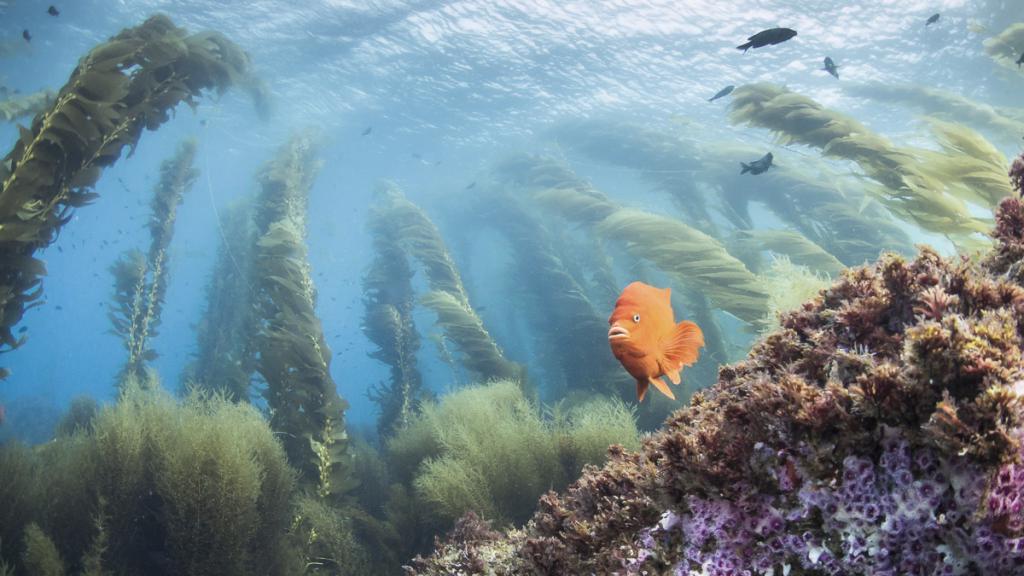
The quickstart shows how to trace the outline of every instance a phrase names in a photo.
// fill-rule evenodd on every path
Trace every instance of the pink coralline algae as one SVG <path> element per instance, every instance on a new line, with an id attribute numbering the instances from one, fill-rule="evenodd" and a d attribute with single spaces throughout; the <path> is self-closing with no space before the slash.
<path id="1" fill-rule="evenodd" d="M 997 212 L 993 250 L 978 262 L 965 258 L 944 259 L 925 247 L 914 260 L 886 254 L 876 264 L 846 271 L 833 286 L 782 319 L 781 328 L 758 343 L 744 362 L 721 368 L 718 384 L 696 395 L 689 406 L 674 413 L 635 455 L 616 448 L 605 468 L 590 468 L 563 494 L 546 494 L 528 526 L 483 540 L 450 538 L 429 558 L 415 561 L 409 574 L 616 574 L 743 575 L 938 574 L 945 575 L 1024 574 L 1024 355 L 1024 206 L 1018 198 L 1004 199 Z M 453 565 L 447 559 L 467 558 L 467 549 L 478 563 Z M 1024 175 L 1024 159 L 1014 169 Z"/>

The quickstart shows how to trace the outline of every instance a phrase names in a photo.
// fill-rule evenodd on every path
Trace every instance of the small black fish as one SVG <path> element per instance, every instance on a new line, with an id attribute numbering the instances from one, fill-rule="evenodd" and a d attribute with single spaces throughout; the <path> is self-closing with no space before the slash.
<path id="1" fill-rule="evenodd" d="M 50 5 L 47 11 L 48 14 L 55 17 L 59 16 L 60 14 L 59 10 L 54 6 Z"/>
<path id="2" fill-rule="evenodd" d="M 476 181 L 473 181 L 464 188 L 465 190 L 469 190 L 473 189 L 476 185 Z"/>
<path id="3" fill-rule="evenodd" d="M 1019 68 L 1023 63 L 1024 65 L 1024 52 L 1022 52 L 1021 55 L 1015 63 L 1016 63 Z"/>
<path id="4" fill-rule="evenodd" d="M 824 59 L 824 66 L 822 70 L 826 71 L 833 76 L 838 79 L 839 77 L 838 70 L 837 72 L 838 67 L 831 58 L 826 56 Z"/>
<path id="5" fill-rule="evenodd" d="M 32 37 L 28 29 L 24 29 L 22 35 L 23 39 L 27 42 L 31 42 Z"/>
<path id="6" fill-rule="evenodd" d="M 198 123 L 202 126 L 207 126 L 207 120 L 205 119 L 201 119 Z"/>
<path id="7" fill-rule="evenodd" d="M 63 309 L 61 305 L 57 305 L 56 304 L 55 309 L 59 311 L 63 310 Z"/>
<path id="8" fill-rule="evenodd" d="M 410 155 L 415 159 L 420 160 L 422 160 L 422 155 L 416 152 L 414 152 Z"/>
<path id="9" fill-rule="evenodd" d="M 758 175 L 768 170 L 772 166 L 773 154 L 770 152 L 763 157 L 755 161 L 748 164 L 741 162 L 741 175 L 749 172 L 753 175 Z"/>
<path id="10" fill-rule="evenodd" d="M 728 95 L 734 90 L 735 86 L 733 85 L 728 85 L 716 93 L 716 94 L 707 100 L 711 102 Z"/>
<path id="11" fill-rule="evenodd" d="M 928 26 L 936 22 L 940 19 L 940 13 L 935 13 L 926 20 L 925 26 Z"/>
<path id="12" fill-rule="evenodd" d="M 775 45 L 790 39 L 798 34 L 796 31 L 788 28 L 773 28 L 759 32 L 752 36 L 748 37 L 748 42 L 737 47 L 745 52 L 750 48 L 758 48 L 769 45 Z"/>
<path id="13" fill-rule="evenodd" d="M 361 136 L 366 136 L 370 134 L 372 132 L 373 128 L 371 125 L 370 127 L 368 127 L 362 131 Z"/>
<path id="14" fill-rule="evenodd" d="M 21 334 L 27 331 L 27 326 L 23 326 L 18 329 L 18 333 Z"/>
<path id="15" fill-rule="evenodd" d="M 57 246 L 58 252 L 63 253 L 63 250 L 61 246 Z"/>

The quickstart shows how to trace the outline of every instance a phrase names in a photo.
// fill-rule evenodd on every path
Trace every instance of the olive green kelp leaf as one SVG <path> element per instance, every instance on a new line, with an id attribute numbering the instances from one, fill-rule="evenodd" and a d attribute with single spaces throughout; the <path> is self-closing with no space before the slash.
<path id="1" fill-rule="evenodd" d="M 182 101 L 194 106 L 196 97 L 209 88 L 222 92 L 248 70 L 247 56 L 235 45 L 219 34 L 209 32 L 189 36 L 166 17 L 158 14 L 137 27 L 127 29 L 84 55 L 49 109 L 37 115 L 29 128 L 22 128 L 20 137 L 2 163 L 0 195 L 0 352 L 18 345 L 10 331 L 20 320 L 25 310 L 39 295 L 40 275 L 30 256 L 54 241 L 60 228 L 69 220 L 71 211 L 95 198 L 93 188 L 103 169 L 117 161 L 126 147 L 131 154 L 144 128 L 152 130 L 168 119 L 168 113 Z"/>

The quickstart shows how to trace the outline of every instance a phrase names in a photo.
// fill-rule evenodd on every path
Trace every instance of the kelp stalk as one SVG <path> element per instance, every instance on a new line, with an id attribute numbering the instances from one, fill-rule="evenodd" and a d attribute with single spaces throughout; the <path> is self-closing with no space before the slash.
<path id="1" fill-rule="evenodd" d="M 145 361 L 154 359 L 157 353 L 147 347 L 150 338 L 156 334 L 167 284 L 167 272 L 166 265 L 167 251 L 173 236 L 178 207 L 186 191 L 190 189 L 199 173 L 193 166 L 196 149 L 195 140 L 184 141 L 175 156 L 161 164 L 161 176 L 152 201 L 149 225 L 151 237 L 151 245 L 145 258 L 134 252 L 114 265 L 116 311 L 121 313 L 111 315 L 117 333 L 124 338 L 128 356 L 124 371 L 144 382 L 150 381 L 146 376 Z"/>
<path id="2" fill-rule="evenodd" d="M 183 101 L 194 107 L 196 97 L 209 88 L 222 92 L 247 72 L 248 59 L 238 47 L 221 35 L 210 31 L 189 36 L 165 16 L 153 16 L 140 26 L 127 29 L 90 51 L 78 65 L 50 108 L 36 116 L 30 129 L 22 128 L 20 136 L 0 168 L 0 352 L 20 345 L 11 332 L 28 307 L 38 303 L 44 266 L 32 255 L 55 240 L 59 229 L 70 220 L 70 211 L 96 198 L 93 188 L 103 169 L 116 161 L 127 146 L 131 154 L 144 128 L 154 130 L 168 119 L 168 112 Z"/>
<path id="3" fill-rule="evenodd" d="M 301 482 L 315 489 L 318 496 L 325 499 L 338 498 L 353 487 L 343 411 L 349 406 L 339 395 L 330 371 L 330 351 L 325 341 L 321 324 L 315 313 L 316 294 L 305 244 L 308 193 L 318 169 L 311 139 L 295 136 L 264 168 L 258 178 L 261 188 L 256 207 L 257 242 L 253 275 L 257 308 L 262 319 L 255 346 L 259 356 L 257 368 L 267 384 L 264 394 L 271 413 L 271 426 L 280 436 L 292 465 L 299 469 Z"/>

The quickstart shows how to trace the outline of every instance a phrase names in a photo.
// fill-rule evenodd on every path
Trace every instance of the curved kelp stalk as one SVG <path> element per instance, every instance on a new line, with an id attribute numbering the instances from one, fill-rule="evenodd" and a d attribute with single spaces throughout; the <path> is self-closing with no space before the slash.
<path id="1" fill-rule="evenodd" d="M 697 148 L 677 136 L 629 122 L 584 120 L 562 122 L 555 128 L 554 133 L 560 144 L 578 150 L 593 159 L 637 170 L 643 177 L 672 198 L 677 208 L 685 214 L 688 224 L 714 237 L 718 234 L 704 195 L 696 186 L 695 174 L 701 171 L 703 166 Z"/>
<path id="2" fill-rule="evenodd" d="M 991 225 L 984 220 L 973 216 L 963 201 L 945 191 L 950 184 L 923 164 L 921 151 L 896 147 L 852 118 L 825 108 L 810 98 L 770 84 L 752 84 L 734 90 L 729 118 L 735 123 L 743 123 L 772 130 L 786 143 L 797 143 L 819 148 L 827 156 L 855 161 L 867 175 L 886 187 L 877 199 L 895 214 L 911 221 L 928 231 L 964 238 L 976 233 L 984 234 Z"/>
<path id="3" fill-rule="evenodd" d="M 249 400 L 251 376 L 255 371 L 255 361 L 251 335 L 258 330 L 257 320 L 252 312 L 252 263 L 255 232 L 252 221 L 252 204 L 246 201 L 232 206 L 225 212 L 222 241 L 207 288 L 207 306 L 197 330 L 197 352 L 195 361 L 187 368 L 184 379 L 185 387 L 220 392 L 235 403 Z"/>
<path id="4" fill-rule="evenodd" d="M 395 230 L 388 218 L 387 210 L 376 207 L 370 211 L 368 226 L 372 239 L 374 256 L 369 269 L 363 279 L 363 302 L 365 310 L 361 330 L 377 348 L 370 356 L 388 365 L 391 373 L 391 380 L 380 389 L 371 392 L 371 398 L 379 407 L 378 431 L 383 438 L 407 427 L 412 417 L 417 413 L 420 402 L 430 397 L 428 391 L 423 388 L 422 379 L 417 366 L 416 354 L 420 347 L 420 338 L 415 326 L 412 313 L 416 302 L 411 280 L 413 275 L 408 259 L 400 244 Z"/>
<path id="5" fill-rule="evenodd" d="M 519 288 L 527 293 L 530 300 L 531 324 L 543 328 L 531 331 L 538 339 L 543 356 L 554 360 L 555 368 L 567 388 L 611 394 L 630 387 L 622 386 L 624 373 L 609 351 L 606 337 L 607 323 L 603 311 L 599 314 L 587 296 L 584 288 L 577 280 L 560 257 L 550 233 L 522 204 L 508 194 L 494 194 L 481 199 L 491 215 L 488 224 L 505 234 L 514 255 L 514 277 Z"/>
<path id="6" fill-rule="evenodd" d="M 438 323 L 448 339 L 461 351 L 463 364 L 483 380 L 515 379 L 525 385 L 523 366 L 506 359 L 472 307 L 458 271 L 437 228 L 420 208 L 406 199 L 396 187 L 389 185 L 380 191 L 381 213 L 391 225 L 403 249 L 424 268 L 432 292 L 422 298 L 420 302 L 437 313 Z"/>
<path id="7" fill-rule="evenodd" d="M 930 115 L 956 122 L 970 123 L 976 127 L 985 129 L 1009 142 L 1016 143 L 1024 132 L 1024 121 L 1020 120 L 1021 110 L 995 108 L 987 104 L 969 99 L 959 94 L 930 87 L 913 84 L 897 84 L 878 82 L 846 85 L 843 90 L 852 95 L 864 97 L 879 101 L 893 102 L 917 108 Z M 1024 34 L 1022 36 L 1022 50 L 1024 50 Z"/>
<path id="8" fill-rule="evenodd" d="M 52 105 L 56 98 L 55 93 L 49 90 L 45 90 L 0 101 L 0 120 L 9 121 L 13 121 L 25 116 L 33 116 L 46 110 Z"/>
<path id="9" fill-rule="evenodd" d="M 535 190 L 532 194 L 533 200 L 564 218 L 593 228 L 598 236 L 621 242 L 632 256 L 650 262 L 682 285 L 692 286 L 702 291 L 715 306 L 749 323 L 760 323 L 766 304 L 766 295 L 758 287 L 756 277 L 717 240 L 675 219 L 622 207 L 578 178 L 568 169 L 547 159 L 515 158 L 501 164 L 497 170 L 515 182 L 525 184 Z"/>
<path id="10" fill-rule="evenodd" d="M 183 142 L 175 156 L 163 163 L 151 207 L 149 226 L 151 237 L 150 248 L 144 259 L 134 251 L 114 264 L 116 314 L 111 314 L 116 333 L 122 337 L 128 354 L 123 376 L 135 379 L 145 387 L 153 384 L 155 380 L 148 378 L 145 362 L 156 358 L 156 352 L 148 347 L 149 340 L 156 335 L 167 285 L 167 251 L 173 236 L 178 207 L 186 191 L 190 189 L 199 173 L 193 166 L 197 143 L 189 140 Z"/>
<path id="11" fill-rule="evenodd" d="M 332 499 L 342 495 L 354 487 L 343 412 L 349 406 L 339 395 L 330 373 L 330 351 L 324 338 L 321 324 L 315 314 L 315 292 L 305 242 L 308 194 L 318 168 L 314 160 L 311 141 L 295 136 L 263 169 L 259 177 L 260 191 L 255 210 L 257 241 L 253 271 L 256 307 L 262 320 L 253 345 L 258 353 L 257 369 L 267 383 L 264 393 L 271 415 L 271 426 L 280 437 L 290 461 L 300 472 L 301 481 L 321 498 Z"/>
<path id="12" fill-rule="evenodd" d="M 22 127 L 20 136 L 0 168 L 0 351 L 18 346 L 11 329 L 20 321 L 26 308 L 40 296 L 42 268 L 32 254 L 55 241 L 59 230 L 70 218 L 70 211 L 91 201 L 96 195 L 92 190 L 103 169 L 116 161 L 126 147 L 133 150 L 144 128 L 154 130 L 168 119 L 168 112 L 183 101 L 194 107 L 196 97 L 208 88 L 223 91 L 246 72 L 247 58 L 239 48 L 218 33 L 202 33 L 189 36 L 164 16 L 154 16 L 138 27 L 126 29 L 84 56 L 50 108 L 35 117 L 29 130 Z"/>
<path id="13" fill-rule="evenodd" d="M 1005 156 L 981 135 L 962 125 L 934 119 L 927 119 L 928 125 L 944 153 L 936 156 L 929 164 L 929 168 L 948 182 L 961 182 L 965 185 L 951 188 L 950 192 L 965 201 L 993 211 L 1001 200 L 1011 195 L 1012 190 L 1006 176 L 1010 164 Z"/>
<path id="14" fill-rule="evenodd" d="M 782 230 L 759 229 L 738 231 L 736 243 L 748 249 L 760 250 L 767 250 L 785 256 L 795 264 L 805 266 L 812 270 L 824 273 L 833 278 L 837 277 L 839 272 L 845 268 L 842 262 L 819 246 L 796 231 Z"/>
<path id="15" fill-rule="evenodd" d="M 1001 66 L 1020 73 L 1024 72 L 1024 68 L 1019 67 L 1016 63 L 1024 49 L 1024 22 L 1019 22 L 1009 26 L 996 36 L 985 40 L 983 44 L 985 49 L 985 53 Z"/>

